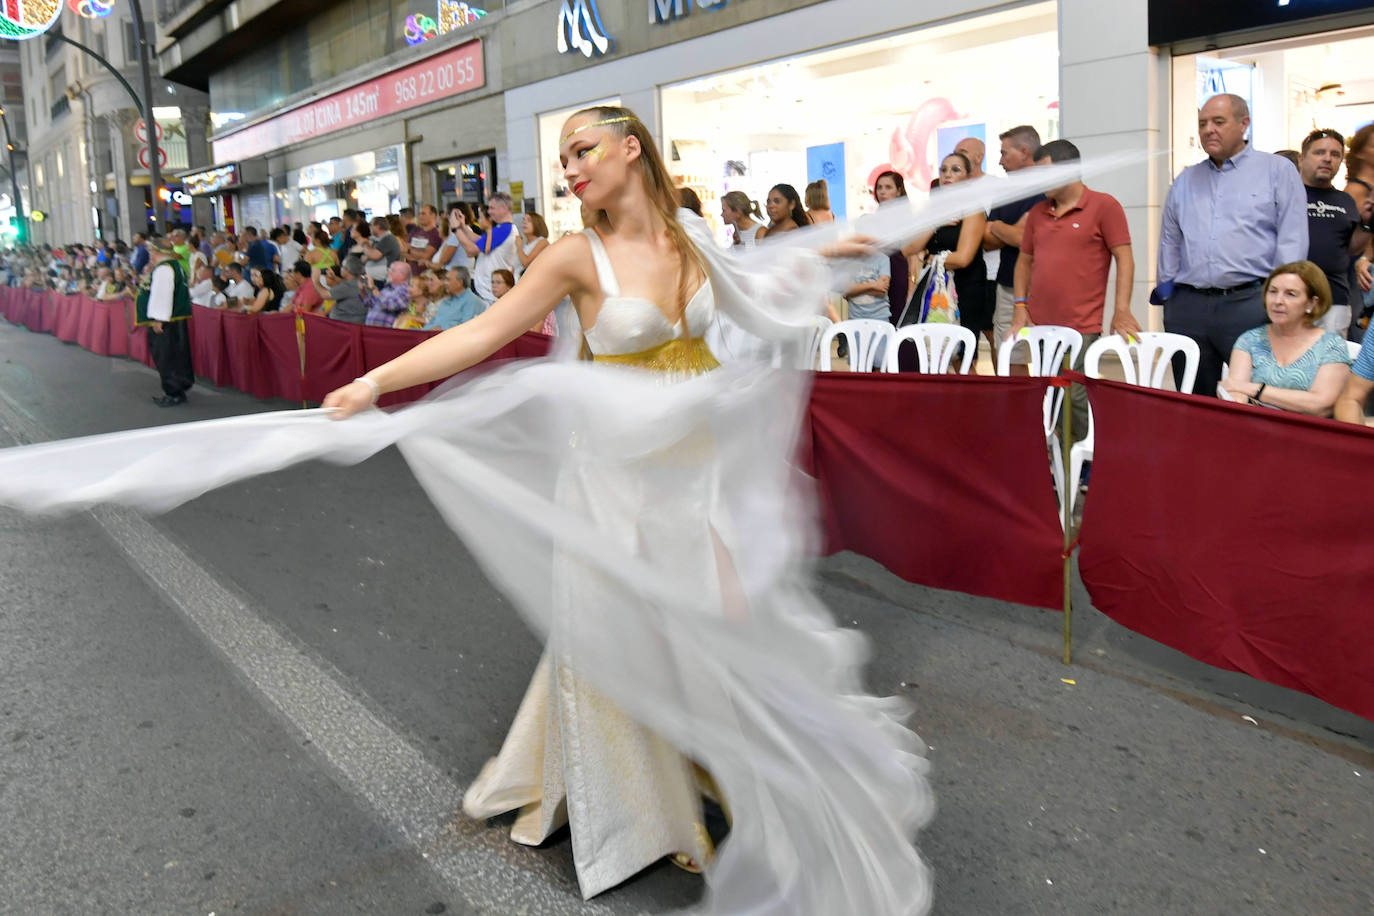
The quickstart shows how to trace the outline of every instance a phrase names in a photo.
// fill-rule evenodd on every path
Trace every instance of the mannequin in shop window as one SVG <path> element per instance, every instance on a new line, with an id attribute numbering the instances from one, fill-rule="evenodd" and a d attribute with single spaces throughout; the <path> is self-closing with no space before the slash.
<path id="1" fill-rule="evenodd" d="M 755 239 L 761 241 L 766 237 L 812 225 L 795 187 L 788 184 L 778 184 L 771 189 L 766 199 L 765 206 L 770 222 L 768 226 L 759 228 Z"/>
<path id="2" fill-rule="evenodd" d="M 752 200 L 743 191 L 730 191 L 721 198 L 721 214 L 723 222 L 733 228 L 732 245 L 751 248 L 756 242 L 756 237 L 762 226 L 762 215 L 756 202 Z"/>

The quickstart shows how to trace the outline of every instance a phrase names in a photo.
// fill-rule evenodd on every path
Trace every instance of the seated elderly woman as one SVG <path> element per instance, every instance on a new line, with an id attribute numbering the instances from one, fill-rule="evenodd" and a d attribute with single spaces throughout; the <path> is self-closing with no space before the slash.
<path id="1" fill-rule="evenodd" d="M 1345 341 L 1337 335 L 1316 326 L 1323 315 L 1331 308 L 1332 298 L 1329 285 L 1321 269 L 1308 260 L 1275 267 L 1264 284 L 1264 303 L 1271 324 L 1245 332 L 1237 339 L 1229 362 L 1230 374 L 1220 385 L 1235 399 L 1315 416 L 1329 417 L 1347 379 L 1351 361 Z"/>

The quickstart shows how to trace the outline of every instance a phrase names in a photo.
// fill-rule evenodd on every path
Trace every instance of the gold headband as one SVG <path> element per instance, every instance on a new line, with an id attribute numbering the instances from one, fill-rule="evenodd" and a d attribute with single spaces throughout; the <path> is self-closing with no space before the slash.
<path id="1" fill-rule="evenodd" d="M 566 141 L 573 136 L 583 131 L 591 128 L 635 121 L 637 118 L 630 116 L 621 116 L 613 118 L 606 119 L 586 124 L 569 132 L 561 138 L 560 144 Z"/>

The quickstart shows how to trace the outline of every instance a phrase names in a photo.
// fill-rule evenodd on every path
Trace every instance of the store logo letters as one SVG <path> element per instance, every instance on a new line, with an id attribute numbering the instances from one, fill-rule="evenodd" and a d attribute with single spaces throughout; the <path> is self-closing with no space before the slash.
<path id="1" fill-rule="evenodd" d="M 650 24 L 659 24 L 687 16 L 690 11 L 692 0 L 648 0 Z M 704 10 L 716 10 L 724 8 L 730 0 L 695 0 L 696 6 Z"/>
<path id="2" fill-rule="evenodd" d="M 558 20 L 558 39 L 557 46 L 560 54 L 575 50 L 587 58 L 606 54 L 611 46 L 611 41 L 606 35 L 594 0 L 562 0 Z"/>

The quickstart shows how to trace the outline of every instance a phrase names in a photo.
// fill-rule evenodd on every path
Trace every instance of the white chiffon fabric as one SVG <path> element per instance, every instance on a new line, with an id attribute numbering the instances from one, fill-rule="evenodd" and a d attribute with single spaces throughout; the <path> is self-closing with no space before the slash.
<path id="1" fill-rule="evenodd" d="M 792 465 L 809 388 L 808 374 L 738 363 L 666 386 L 652 372 L 552 359 L 465 374 L 420 403 L 389 413 L 372 410 L 338 423 L 321 410 L 303 410 L 147 429 L 0 451 L 0 503 L 32 512 L 72 511 L 106 502 L 164 511 L 218 486 L 311 459 L 353 464 L 393 444 L 399 447 L 431 499 L 494 581 L 548 643 L 549 655 L 679 752 L 710 771 L 732 815 L 732 830 L 708 868 L 702 912 L 727 914 L 922 914 L 931 906 L 933 881 L 913 842 L 934 809 L 921 742 L 905 725 L 906 703 L 869 695 L 859 676 L 868 651 L 862 634 L 837 627 L 811 590 L 808 565 L 818 527 L 808 482 Z M 714 304 L 740 328 L 765 340 L 800 346 L 832 276 L 810 250 L 856 228 L 830 225 L 733 255 L 717 251 L 703 222 L 686 222 L 707 260 Z M 966 183 L 918 213 L 903 204 L 869 217 L 858 229 L 892 244 L 957 216 L 1065 183 L 1079 171 L 1051 166 L 1006 181 Z"/>

